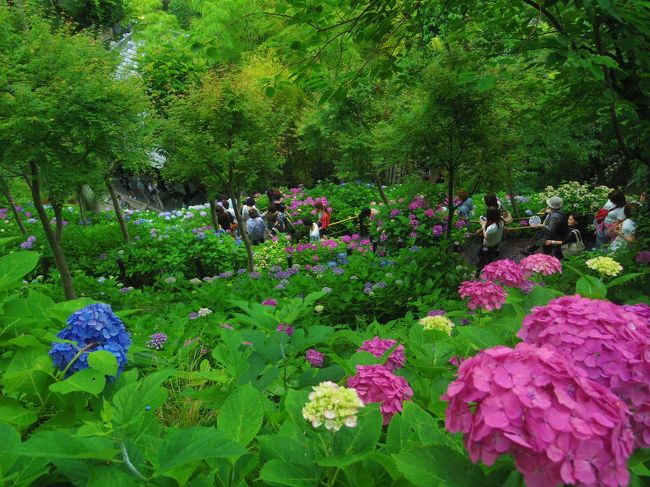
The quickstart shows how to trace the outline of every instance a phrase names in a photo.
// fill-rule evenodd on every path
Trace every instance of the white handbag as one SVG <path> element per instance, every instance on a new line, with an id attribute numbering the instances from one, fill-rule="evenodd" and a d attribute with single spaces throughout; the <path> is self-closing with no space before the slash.
<path id="1" fill-rule="evenodd" d="M 562 254 L 566 256 L 573 256 L 581 254 L 585 251 L 585 246 L 582 240 L 581 233 L 576 229 L 571 230 L 570 234 L 575 232 L 576 238 L 576 242 L 572 242 L 561 246 Z"/>

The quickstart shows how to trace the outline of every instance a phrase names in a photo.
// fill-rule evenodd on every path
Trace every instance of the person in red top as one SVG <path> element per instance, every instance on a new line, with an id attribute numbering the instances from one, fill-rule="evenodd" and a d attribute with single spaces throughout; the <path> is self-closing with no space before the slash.
<path id="1" fill-rule="evenodd" d="M 316 210 L 320 216 L 319 219 L 320 234 L 321 236 L 326 234 L 331 221 L 331 217 L 328 211 L 321 202 L 317 202 L 315 205 Z"/>

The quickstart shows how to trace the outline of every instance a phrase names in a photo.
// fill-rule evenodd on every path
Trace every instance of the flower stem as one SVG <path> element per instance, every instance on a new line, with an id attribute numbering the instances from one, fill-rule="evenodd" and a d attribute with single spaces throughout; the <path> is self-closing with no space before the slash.
<path id="1" fill-rule="evenodd" d="M 93 342 L 80 349 L 74 357 L 70 361 L 62 372 L 62 375 L 64 378 L 67 372 L 74 363 L 78 360 L 80 356 L 95 345 L 95 343 Z"/>

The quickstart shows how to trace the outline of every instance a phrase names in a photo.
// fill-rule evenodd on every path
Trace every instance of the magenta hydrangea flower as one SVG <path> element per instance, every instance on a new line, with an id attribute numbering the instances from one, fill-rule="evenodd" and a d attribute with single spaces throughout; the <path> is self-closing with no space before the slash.
<path id="1" fill-rule="evenodd" d="M 433 236 L 440 236 L 442 235 L 444 230 L 443 226 L 439 225 L 434 225 L 432 229 L 432 232 Z"/>
<path id="2" fill-rule="evenodd" d="M 633 413 L 632 423 L 639 446 L 650 447 L 650 360 L 650 331 L 647 320 L 642 317 L 608 301 L 584 298 L 576 295 L 562 297 L 552 300 L 545 306 L 533 308 L 533 312 L 524 319 L 522 327 L 517 335 L 528 343 L 536 345 L 550 345 L 571 359 L 576 366 L 582 368 L 590 378 L 612 391 L 625 401 Z"/>
<path id="3" fill-rule="evenodd" d="M 623 305 L 622 308 L 637 315 L 646 320 L 646 322 L 650 327 L 650 306 L 644 303 L 639 303 L 632 305 Z"/>
<path id="4" fill-rule="evenodd" d="M 584 370 L 574 365 L 561 353 L 549 346 L 540 348 L 521 342 L 513 349 L 501 346 L 485 350 L 460 364 L 457 379 L 450 384 L 442 399 L 449 401 L 446 413 L 446 426 L 449 431 L 464 433 L 466 447 L 473 463 L 481 460 L 487 465 L 492 465 L 500 455 L 511 454 L 527 486 L 552 487 L 563 484 L 575 484 L 587 486 L 612 486 L 627 485 L 630 476 L 626 463 L 634 448 L 634 439 L 628 420 L 629 411 L 624 403 L 609 390 L 588 378 Z"/>
<path id="5" fill-rule="evenodd" d="M 270 298 L 265 300 L 262 303 L 262 305 L 271 307 L 275 307 L 277 304 L 277 300 Z"/>
<path id="6" fill-rule="evenodd" d="M 441 316 L 446 314 L 446 311 L 444 310 L 439 309 L 435 310 L 430 310 L 427 314 L 427 316 Z"/>
<path id="7" fill-rule="evenodd" d="M 562 272 L 562 266 L 560 260 L 552 256 L 538 253 L 526 257 L 520 261 L 520 265 L 524 272 L 529 275 L 535 273 L 543 275 L 550 275 Z"/>
<path id="8" fill-rule="evenodd" d="M 379 359 L 387 351 L 394 346 L 397 345 L 386 360 L 384 365 L 387 369 L 392 371 L 403 367 L 406 362 L 403 345 L 398 345 L 396 340 L 388 339 L 382 339 L 376 336 L 371 339 L 365 341 L 357 351 L 367 351 Z"/>
<path id="9" fill-rule="evenodd" d="M 380 408 L 383 416 L 383 424 L 388 425 L 393 415 L 402 411 L 403 402 L 412 398 L 413 391 L 404 377 L 394 375 L 392 372 L 382 365 L 360 365 L 356 367 L 357 373 L 348 379 L 347 383 L 348 387 L 354 388 L 365 405 L 369 403 L 377 402 L 381 404 Z"/>
<path id="10" fill-rule="evenodd" d="M 482 309 L 487 311 L 491 311 L 496 309 L 500 309 L 505 302 L 506 298 L 505 290 L 499 285 L 489 281 L 463 281 L 459 287 L 459 294 L 461 298 L 469 298 L 468 305 L 469 309 Z"/>
<path id="11" fill-rule="evenodd" d="M 323 366 L 325 355 L 315 349 L 309 349 L 306 353 L 306 360 L 312 367 L 316 368 L 320 368 Z"/>
<path id="12" fill-rule="evenodd" d="M 284 323 L 281 323 L 277 326 L 276 331 L 286 333 L 289 337 L 293 336 L 294 332 L 294 328 L 288 324 Z"/>
<path id="13" fill-rule="evenodd" d="M 493 262 L 486 265 L 481 272 L 481 278 L 488 281 L 495 281 L 500 283 L 505 286 L 512 287 L 519 287 L 523 286 L 526 279 L 523 269 L 514 261 L 507 259 L 502 259 Z"/>

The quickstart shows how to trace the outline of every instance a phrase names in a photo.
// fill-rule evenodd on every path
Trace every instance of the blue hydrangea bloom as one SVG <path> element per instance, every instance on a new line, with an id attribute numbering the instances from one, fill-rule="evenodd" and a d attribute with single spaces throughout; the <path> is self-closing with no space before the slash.
<path id="1" fill-rule="evenodd" d="M 56 335 L 59 338 L 76 342 L 76 345 L 71 343 L 53 343 L 49 353 L 55 366 L 61 370 L 64 370 L 79 350 L 91 345 L 86 352 L 80 356 L 68 370 L 67 375 L 88 367 L 87 359 L 88 353 L 100 350 L 107 350 L 116 357 L 118 364 L 118 375 L 122 372 L 127 362 L 127 351 L 131 344 L 131 340 L 122 321 L 115 315 L 109 305 L 100 303 L 89 305 L 75 312 L 68 318 L 66 327 Z"/>

